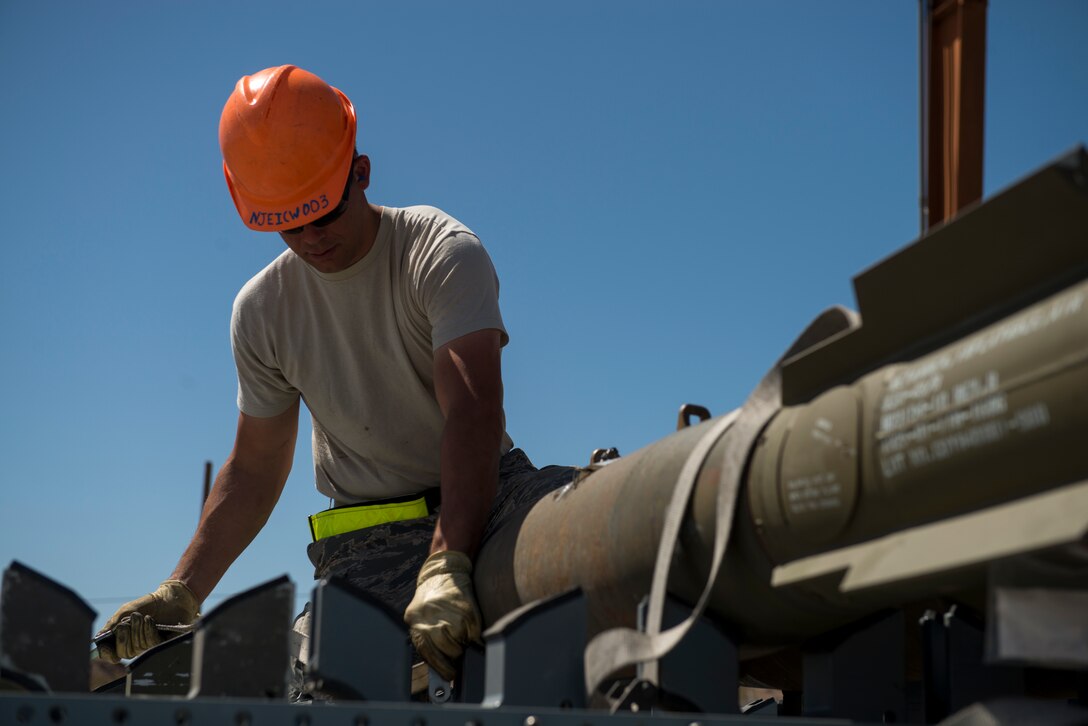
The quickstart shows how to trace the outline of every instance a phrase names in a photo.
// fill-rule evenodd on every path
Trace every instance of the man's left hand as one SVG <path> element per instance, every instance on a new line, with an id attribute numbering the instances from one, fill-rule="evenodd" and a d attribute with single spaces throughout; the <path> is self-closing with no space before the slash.
<path id="1" fill-rule="evenodd" d="M 423 659 L 446 680 L 452 680 L 457 673 L 456 663 L 463 653 L 464 647 L 469 641 L 479 641 L 481 633 L 481 616 L 475 599 L 472 581 L 472 561 L 465 553 L 453 551 L 442 551 L 431 554 L 424 563 L 418 576 L 415 594 L 404 615 L 405 622 L 409 625 L 411 641 Z"/>

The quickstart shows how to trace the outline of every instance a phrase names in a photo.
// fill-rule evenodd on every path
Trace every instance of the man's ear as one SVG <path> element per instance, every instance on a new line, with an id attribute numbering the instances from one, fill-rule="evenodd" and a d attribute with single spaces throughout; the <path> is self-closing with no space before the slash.
<path id="1" fill-rule="evenodd" d="M 368 156 L 364 155 L 359 155 L 353 163 L 352 172 L 356 182 L 361 185 L 363 189 L 368 188 L 370 176 L 370 161 Z"/>

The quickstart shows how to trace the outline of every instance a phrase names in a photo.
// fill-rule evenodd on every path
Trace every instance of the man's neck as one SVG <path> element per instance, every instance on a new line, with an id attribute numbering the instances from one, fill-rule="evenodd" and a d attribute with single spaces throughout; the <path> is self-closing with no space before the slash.
<path id="1" fill-rule="evenodd" d="M 364 239 L 364 243 L 361 249 L 361 253 L 355 262 L 357 262 L 365 257 L 374 247 L 380 227 L 383 209 L 381 206 L 368 203 L 366 205 L 363 219 L 362 232 Z"/>

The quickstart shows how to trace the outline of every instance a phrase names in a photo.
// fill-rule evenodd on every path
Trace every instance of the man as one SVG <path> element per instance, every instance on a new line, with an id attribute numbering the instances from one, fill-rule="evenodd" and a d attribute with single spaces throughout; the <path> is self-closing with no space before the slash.
<path id="1" fill-rule="evenodd" d="M 154 593 L 122 606 L 105 625 L 115 633 L 116 650 L 105 657 L 133 657 L 159 641 L 155 623 L 192 623 L 202 602 L 264 524 L 277 501 L 291 469 L 301 398 L 312 414 L 315 481 L 334 507 L 309 519 L 314 540 L 308 551 L 318 578 L 338 573 L 403 613 L 418 653 L 446 679 L 453 677 L 464 644 L 480 637 L 481 621 L 472 586 L 472 559 L 484 538 L 509 513 L 570 480 L 570 471 L 556 466 L 537 471 L 506 435 L 499 351 L 508 340 L 498 306 L 498 280 L 486 251 L 468 228 L 434 207 L 396 209 L 369 204 L 370 159 L 356 152 L 356 113 L 348 98 L 313 74 L 288 64 L 241 78 L 222 113 L 219 133 L 227 184 L 242 221 L 253 230 L 278 232 L 289 249 L 245 285 L 235 302 L 230 331 L 239 381 L 239 418 L 234 448 L 217 477 L 196 532 L 171 576 Z"/>

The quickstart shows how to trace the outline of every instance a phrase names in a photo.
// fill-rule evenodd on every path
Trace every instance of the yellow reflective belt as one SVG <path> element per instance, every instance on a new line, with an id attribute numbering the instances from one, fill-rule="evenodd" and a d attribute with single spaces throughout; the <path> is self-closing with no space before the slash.
<path id="1" fill-rule="evenodd" d="M 334 508 L 308 516 L 313 541 L 386 523 L 428 516 L 429 512 L 425 496 L 408 501 L 391 503 L 361 504 L 355 506 Z"/>

